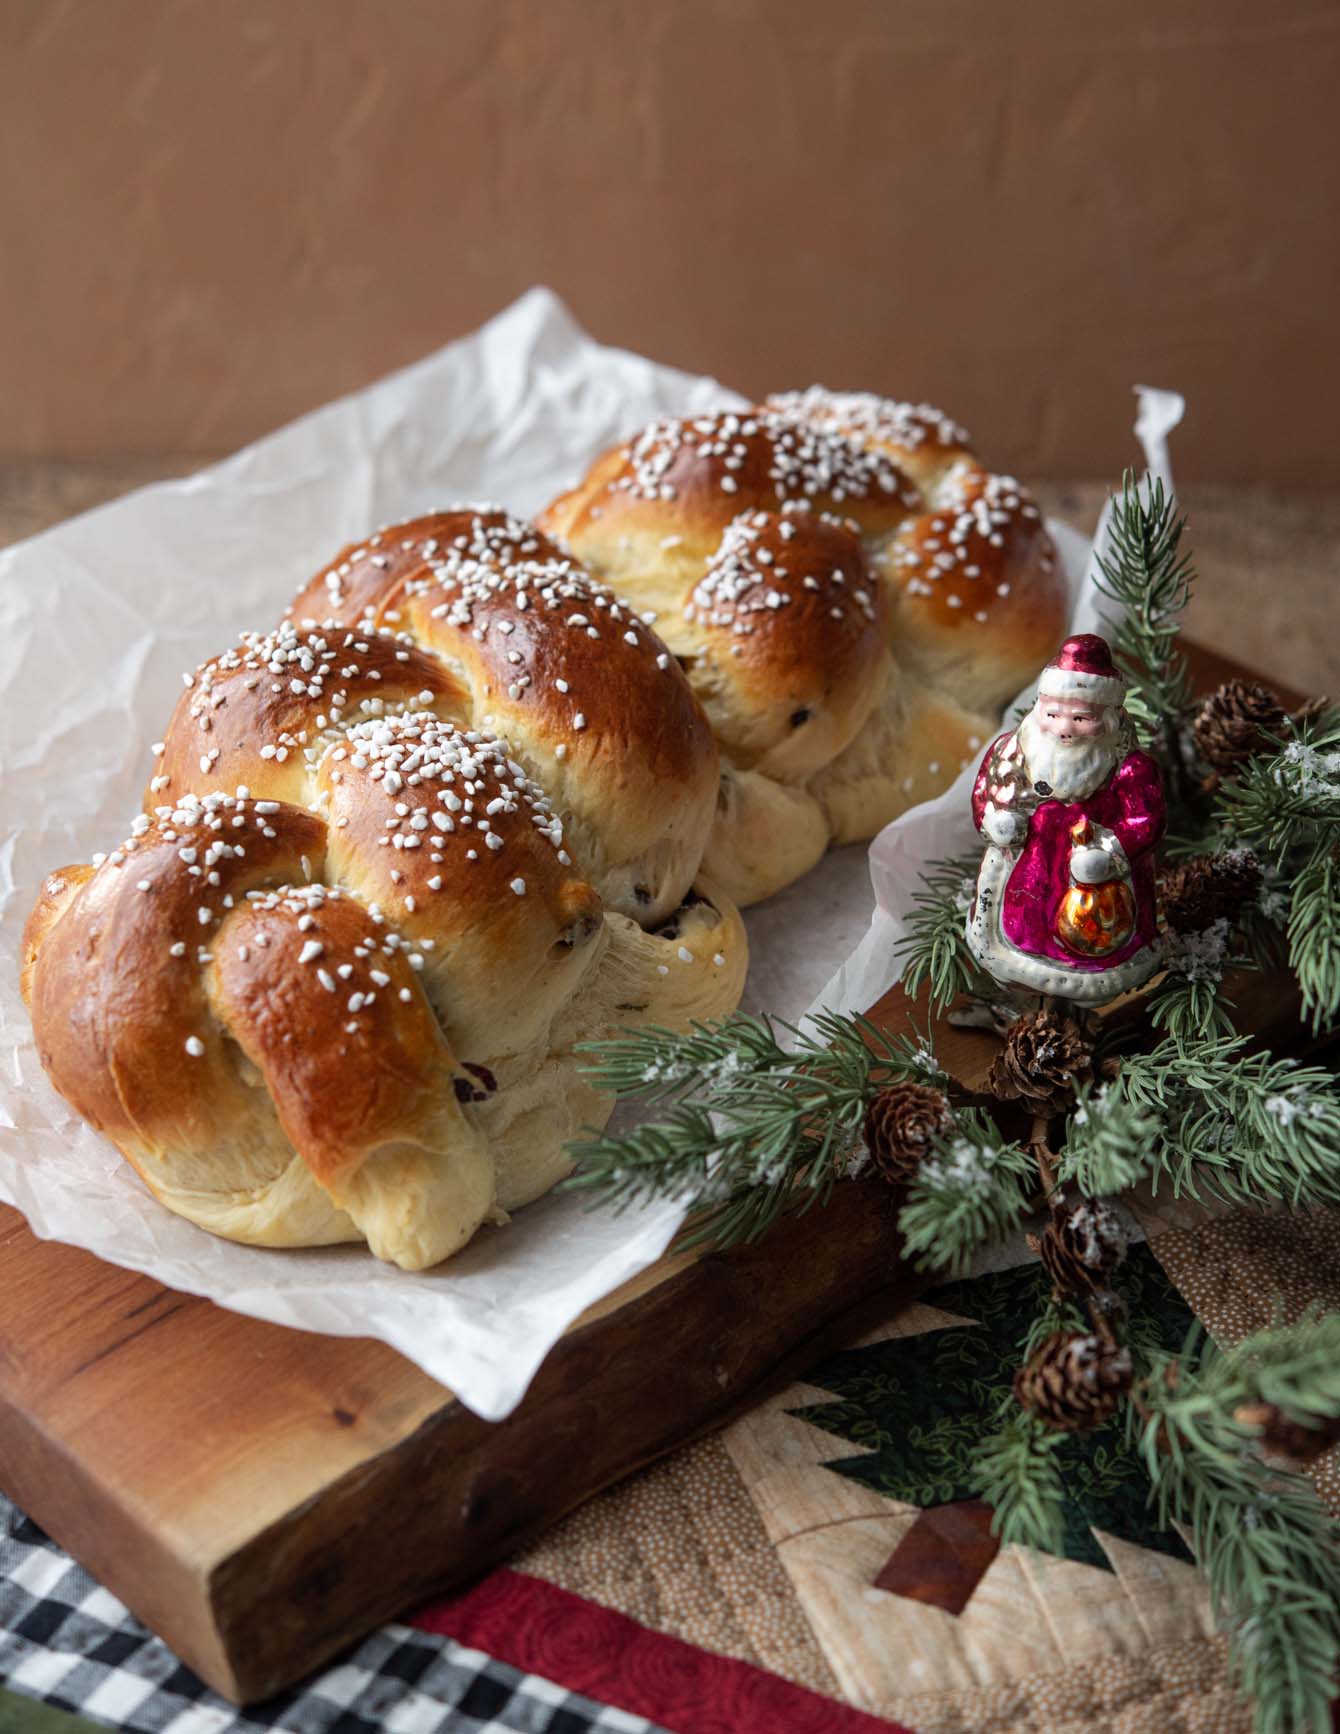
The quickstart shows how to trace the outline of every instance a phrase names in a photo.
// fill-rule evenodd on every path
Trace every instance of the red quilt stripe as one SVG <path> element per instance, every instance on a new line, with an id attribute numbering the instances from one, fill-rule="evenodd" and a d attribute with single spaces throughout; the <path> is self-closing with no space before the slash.
<path id="1" fill-rule="evenodd" d="M 899 1726 L 805 1689 L 751 1664 L 713 1654 L 677 1638 L 650 1630 L 625 1616 L 540 1579 L 502 1568 L 465 1593 L 427 1606 L 410 1622 L 420 1629 L 442 1635 L 609 1706 L 644 1717 L 680 1734 L 881 1734 L 908 1734 Z"/>

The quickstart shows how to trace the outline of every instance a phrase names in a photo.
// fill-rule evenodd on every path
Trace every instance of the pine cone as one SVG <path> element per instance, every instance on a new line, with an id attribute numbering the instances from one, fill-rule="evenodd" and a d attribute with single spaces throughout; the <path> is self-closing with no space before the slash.
<path id="1" fill-rule="evenodd" d="M 909 1082 L 900 1082 L 885 1087 L 874 1096 L 868 1108 L 865 1123 L 865 1140 L 875 1167 L 889 1183 L 898 1184 L 909 1179 L 924 1158 L 933 1139 L 952 1124 L 949 1103 L 944 1095 L 932 1086 Z"/>
<path id="2" fill-rule="evenodd" d="M 1052 1281 L 1056 1294 L 1062 1298 L 1084 1299 L 1107 1287 L 1106 1277 L 1122 1262 L 1127 1245 L 1127 1234 L 1119 1215 L 1104 1201 L 1082 1198 L 1054 1206 L 1048 1226 L 1040 1238 L 1029 1236 L 1029 1242 Z"/>
<path id="3" fill-rule="evenodd" d="M 1214 856 L 1197 856 L 1168 871 L 1159 881 L 1159 893 L 1164 921 L 1170 930 L 1183 934 L 1203 932 L 1223 917 L 1233 924 L 1260 893 L 1263 877 L 1260 861 L 1250 849 L 1228 850 Z"/>
<path id="4" fill-rule="evenodd" d="M 986 1081 L 988 1090 L 1002 1100 L 1019 1100 L 1036 1115 L 1057 1113 L 1073 1099 L 1078 1086 L 1092 1078 L 1092 1048 L 1078 1023 L 1070 1017 L 1044 1010 L 1021 1014 L 1008 1029 L 1002 1051 L 997 1055 Z"/>
<path id="5" fill-rule="evenodd" d="M 1077 1433 L 1086 1432 L 1110 1419 L 1133 1382 L 1130 1352 L 1095 1334 L 1057 1332 L 1045 1339 L 1014 1379 L 1014 1394 L 1019 1404 L 1044 1424 L 1056 1430 Z"/>
<path id="6" fill-rule="evenodd" d="M 1259 1444 L 1263 1455 L 1285 1459 L 1292 1465 L 1306 1465 L 1340 1442 L 1340 1418 L 1331 1418 L 1312 1425 L 1293 1420 L 1276 1405 L 1261 1400 L 1240 1405 L 1234 1412 L 1234 1419 L 1244 1425 L 1259 1429 Z"/>
<path id="7" fill-rule="evenodd" d="M 1230 771 L 1255 754 L 1274 750 L 1265 735 L 1279 735 L 1284 729 L 1287 715 L 1277 696 L 1268 688 L 1257 682 L 1234 679 L 1225 683 L 1203 700 L 1194 718 L 1193 735 L 1200 755 L 1218 771 Z"/>

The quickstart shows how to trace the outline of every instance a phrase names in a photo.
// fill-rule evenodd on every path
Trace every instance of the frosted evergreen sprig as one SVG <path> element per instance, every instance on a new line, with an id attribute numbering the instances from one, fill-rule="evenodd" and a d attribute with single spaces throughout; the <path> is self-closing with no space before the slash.
<path id="1" fill-rule="evenodd" d="M 1302 997 L 1304 1015 L 1316 1033 L 1340 1017 L 1340 841 L 1321 838 L 1295 876 L 1288 914 L 1287 935 L 1290 965 L 1295 974 Z"/>
<path id="2" fill-rule="evenodd" d="M 1234 1028 L 1231 1013 L 1233 1003 L 1224 991 L 1224 977 L 1229 969 L 1255 968 L 1255 960 L 1249 948 L 1236 943 L 1237 937 L 1226 918 L 1220 918 L 1199 934 L 1168 933 L 1164 937 L 1165 974 L 1150 994 L 1147 1011 L 1154 1028 L 1164 1030 L 1181 1045 L 1202 1037 L 1231 1034 Z"/>
<path id="3" fill-rule="evenodd" d="M 1119 1180 L 1121 1169 L 1112 1165 L 1111 1152 L 1118 1139 L 1130 1136 L 1131 1162 L 1157 1191 L 1164 1186 L 1176 1197 L 1216 1195 L 1233 1203 L 1286 1202 L 1293 1205 L 1340 1202 L 1340 1088 L 1330 1071 L 1248 1051 L 1245 1038 L 1224 1035 L 1185 1046 L 1167 1038 L 1151 1051 L 1123 1057 L 1119 1079 L 1108 1085 L 1101 1102 L 1103 1120 L 1114 1116 L 1106 1173 L 1092 1155 L 1094 1134 L 1082 1124 L 1072 1153 L 1069 1140 L 1061 1168 L 1080 1183 Z M 1156 1127 L 1136 1133 L 1140 1115 L 1156 1122 Z M 1131 1184 L 1135 1174 L 1121 1185 L 1095 1185 L 1095 1190 L 1109 1192 Z"/>
<path id="4" fill-rule="evenodd" d="M 958 856 L 934 860 L 922 872 L 922 885 L 912 896 L 912 908 L 906 918 L 906 932 L 895 948 L 895 954 L 905 959 L 901 985 L 914 998 L 924 985 L 928 985 L 931 1006 L 943 1010 L 961 993 L 972 991 L 983 983 L 981 971 L 967 944 L 965 933 L 967 912 L 973 897 L 980 860 L 980 848 Z"/>
<path id="5" fill-rule="evenodd" d="M 657 1026 L 622 1032 L 603 1040 L 577 1044 L 576 1052 L 590 1058 L 583 1070 L 597 1089 L 620 1098 L 659 1102 L 708 1089 L 717 1108 L 723 1092 L 799 1084 L 809 1091 L 867 1092 L 897 1078 L 922 1078 L 939 1070 L 925 1043 L 883 1030 L 861 1014 L 844 1016 L 821 1010 L 800 1029 L 780 1019 L 738 1012 L 720 1019 L 692 1022 L 685 1032 Z"/>
<path id="6" fill-rule="evenodd" d="M 1090 1197 L 1116 1196 L 1140 1182 L 1155 1158 L 1157 1140 L 1163 1126 L 1163 1115 L 1152 1106 L 1132 1100 L 1117 1081 L 1081 1088 L 1067 1123 L 1066 1138 L 1057 1162 L 1057 1180 Z"/>
<path id="7" fill-rule="evenodd" d="M 898 1227 L 918 1268 L 945 1269 L 952 1275 L 962 1274 L 975 1252 L 1007 1233 L 1026 1211 L 1030 1184 L 1036 1180 L 1035 1158 L 1017 1143 L 1002 1140 L 993 1122 L 976 1109 L 966 1109 L 954 1114 L 952 1127 L 934 1143 L 914 1174 Z"/>
<path id="8" fill-rule="evenodd" d="M 823 1012 L 801 1030 L 777 1020 L 741 1014 L 692 1025 L 686 1033 L 651 1027 L 578 1047 L 592 1061 L 585 1070 L 598 1089 L 622 1098 L 652 1101 L 667 1110 L 660 1119 L 618 1134 L 595 1134 L 568 1145 L 578 1169 L 565 1184 L 619 1210 L 664 1198 L 686 1205 L 692 1220 L 682 1243 L 726 1246 L 757 1240 L 786 1208 L 822 1203 L 856 1156 L 867 1107 L 876 1090 L 893 1081 L 942 1077 L 925 1043 L 881 1031 L 866 1018 Z"/>
<path id="9" fill-rule="evenodd" d="M 1128 1405 L 1128 1419 L 1148 1474 L 1161 1523 L 1178 1520 L 1190 1526 L 1197 1562 L 1209 1582 L 1216 1619 L 1229 1638 L 1231 1660 L 1239 1685 L 1254 1702 L 1256 1734 L 1320 1734 L 1331 1727 L 1330 1706 L 1340 1654 L 1340 1534 L 1308 1479 L 1264 1466 L 1252 1448 L 1254 1432 L 1234 1419 L 1234 1410 L 1251 1395 L 1278 1402 L 1277 1392 L 1308 1399 L 1310 1413 L 1340 1414 L 1340 1319 L 1332 1318 L 1254 1337 L 1224 1356 L 1209 1350 L 1199 1371 L 1187 1373 L 1198 1342 L 1190 1341 L 1176 1366 L 1165 1356 Z"/>
<path id="10" fill-rule="evenodd" d="M 1055 1555 L 1063 1554 L 1066 1494 L 1055 1455 L 1066 1435 L 1044 1426 L 1026 1411 L 1014 1406 L 995 1431 L 985 1436 L 973 1460 L 972 1477 L 978 1495 L 993 1508 L 992 1529 L 1005 1545 L 1020 1545 Z"/>
<path id="11" fill-rule="evenodd" d="M 1121 494 L 1110 501 L 1108 552 L 1097 559 L 1096 587 L 1119 607 L 1115 618 L 1103 621 L 1118 666 L 1130 682 L 1125 705 L 1140 734 L 1155 749 L 1178 789 L 1185 785 L 1186 773 L 1181 744 L 1181 724 L 1190 703 L 1190 682 L 1186 662 L 1177 644 L 1182 617 L 1194 578 L 1194 566 L 1181 544 L 1187 524 L 1159 479 L 1148 475 L 1141 484 L 1129 470 L 1123 476 Z"/>
<path id="12" fill-rule="evenodd" d="M 1340 708 L 1332 706 L 1317 716 L 1298 723 L 1286 738 L 1277 742 L 1277 751 L 1248 758 L 1233 778 L 1225 779 L 1217 794 L 1217 821 L 1221 830 L 1280 862 L 1293 849 L 1313 850 L 1340 842 Z"/>

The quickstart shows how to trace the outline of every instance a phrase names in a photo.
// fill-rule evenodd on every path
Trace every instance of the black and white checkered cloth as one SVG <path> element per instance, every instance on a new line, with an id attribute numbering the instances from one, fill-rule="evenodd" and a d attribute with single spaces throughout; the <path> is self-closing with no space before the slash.
<path id="1" fill-rule="evenodd" d="M 0 1494 L 0 1686 L 73 1713 L 139 1734 L 254 1734 L 274 1728 L 300 1734 L 593 1734 L 666 1734 L 644 1718 L 605 1706 L 440 1637 L 393 1624 L 376 1632 L 336 1665 L 294 1692 L 241 1712 L 212 1691 L 37 1527 Z"/>

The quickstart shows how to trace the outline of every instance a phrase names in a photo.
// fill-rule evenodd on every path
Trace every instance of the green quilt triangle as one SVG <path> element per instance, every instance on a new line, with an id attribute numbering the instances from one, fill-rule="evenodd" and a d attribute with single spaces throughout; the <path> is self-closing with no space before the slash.
<path id="1" fill-rule="evenodd" d="M 823 1466 L 901 1502 L 925 1509 L 975 1498 L 969 1472 L 972 1458 L 1009 1391 L 1027 1323 L 1044 1308 L 1050 1285 L 1039 1264 L 1029 1265 L 947 1285 L 925 1295 L 925 1303 L 972 1321 L 839 1352 L 806 1374 L 807 1382 L 834 1393 L 836 1400 L 791 1411 L 795 1416 L 867 1451 L 863 1455 L 837 1456 Z M 1119 1421 L 1065 1441 L 1057 1454 L 1066 1490 L 1064 1557 L 1110 1571 L 1111 1567 L 1094 1529 L 1179 1559 L 1191 1558 L 1177 1531 L 1160 1527 L 1147 1501 L 1147 1479 Z M 1129 1334 L 1147 1347 L 1178 1348 L 1193 1320 L 1191 1312 L 1145 1245 L 1132 1248 L 1120 1270 L 1120 1289 L 1129 1308 Z"/>

